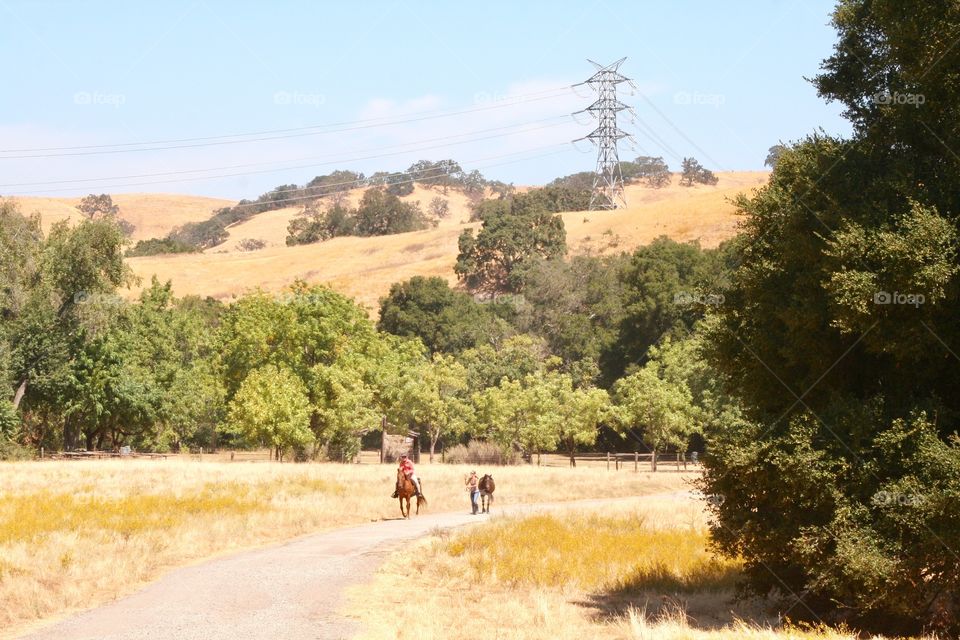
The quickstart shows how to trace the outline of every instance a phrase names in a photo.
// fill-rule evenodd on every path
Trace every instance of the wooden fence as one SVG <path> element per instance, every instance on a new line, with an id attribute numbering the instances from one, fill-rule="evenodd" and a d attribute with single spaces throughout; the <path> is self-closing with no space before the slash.
<path id="1" fill-rule="evenodd" d="M 657 455 L 655 461 L 652 453 L 581 453 L 573 456 L 577 467 L 602 468 L 612 471 L 624 470 L 637 472 L 668 471 L 693 471 L 701 469 L 699 463 L 682 453 L 662 453 Z M 257 450 L 235 450 L 201 451 L 194 453 L 167 454 L 99 451 L 61 452 L 47 454 L 41 457 L 51 460 L 131 459 L 165 459 L 169 457 L 174 459 L 219 462 L 248 462 L 266 463 L 273 462 L 272 451 L 267 449 Z M 572 466 L 568 455 L 553 453 L 530 456 L 525 464 L 555 468 Z M 380 464 L 380 450 L 363 450 L 353 461 L 359 464 Z M 436 464 L 441 464 L 442 456 L 439 452 L 436 457 Z M 426 464 L 425 457 L 420 463 Z"/>
<path id="2" fill-rule="evenodd" d="M 638 471 L 663 471 L 668 470 L 681 471 L 696 470 L 700 468 L 699 463 L 682 453 L 661 453 L 657 454 L 633 452 L 635 453 L 583 453 L 574 455 L 574 460 L 577 467 L 587 466 L 592 468 L 603 467 L 612 471 L 623 470 Z M 568 455 L 554 454 L 545 454 L 540 457 L 540 466 L 557 467 L 567 467 L 572 466 Z M 531 464 L 537 464 L 537 457 L 535 453 L 531 458 Z"/>

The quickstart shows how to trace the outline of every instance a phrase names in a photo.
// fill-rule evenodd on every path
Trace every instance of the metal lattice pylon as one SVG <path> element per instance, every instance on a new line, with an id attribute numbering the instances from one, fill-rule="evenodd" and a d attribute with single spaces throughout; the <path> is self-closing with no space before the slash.
<path id="1" fill-rule="evenodd" d="M 618 156 L 618 141 L 631 136 L 618 127 L 617 114 L 621 111 L 626 110 L 630 107 L 618 100 L 617 93 L 617 85 L 631 80 L 620 74 L 618 68 L 626 59 L 625 57 L 607 66 L 588 60 L 598 70 L 590 79 L 573 86 L 589 85 L 598 92 L 598 99 L 591 105 L 585 109 L 576 113 L 590 112 L 598 121 L 598 126 L 594 131 L 579 140 L 588 139 L 598 147 L 598 153 L 590 205 L 590 209 L 614 209 L 626 207 L 622 174 Z"/>

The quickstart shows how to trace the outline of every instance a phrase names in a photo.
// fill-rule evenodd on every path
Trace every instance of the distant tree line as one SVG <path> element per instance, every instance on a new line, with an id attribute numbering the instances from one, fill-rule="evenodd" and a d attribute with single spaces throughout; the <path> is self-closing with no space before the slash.
<path id="1" fill-rule="evenodd" d="M 195 250 L 203 250 L 221 243 L 228 237 L 227 227 L 250 219 L 263 212 L 289 207 L 304 206 L 308 217 L 320 208 L 318 200 L 332 200 L 335 206 L 343 206 L 342 199 L 336 197 L 353 189 L 367 187 L 381 187 L 390 195 L 400 197 L 413 193 L 415 183 L 436 188 L 446 195 L 451 188 L 460 190 L 473 199 L 481 199 L 486 189 L 504 190 L 510 187 L 500 182 L 486 180 L 479 171 L 465 171 L 453 160 L 428 161 L 422 159 L 401 172 L 377 172 L 368 177 L 361 173 L 345 170 L 338 170 L 328 174 L 316 177 L 304 185 L 288 184 L 278 186 L 254 200 L 242 200 L 234 206 L 217 209 L 209 220 L 182 225 L 169 233 L 164 244 L 155 244 L 135 250 L 136 255 L 143 255 L 143 251 L 158 251 L 164 248 L 191 247 Z M 393 225 L 410 230 L 408 222 L 402 221 Z M 335 235 L 344 235 L 342 228 L 334 224 L 341 231 Z M 410 212 L 400 211 L 404 216 Z M 341 217 L 339 211 L 334 217 Z"/>
<path id="2" fill-rule="evenodd" d="M 326 206 L 321 202 L 313 202 L 306 206 L 301 214 L 294 218 L 288 225 L 287 246 L 315 243 L 339 236 L 370 236 L 387 235 L 425 229 L 436 225 L 439 219 L 426 215 L 416 202 L 404 202 L 396 195 L 383 188 L 371 188 L 366 191 L 357 208 L 352 209 L 340 202 L 333 202 Z"/>

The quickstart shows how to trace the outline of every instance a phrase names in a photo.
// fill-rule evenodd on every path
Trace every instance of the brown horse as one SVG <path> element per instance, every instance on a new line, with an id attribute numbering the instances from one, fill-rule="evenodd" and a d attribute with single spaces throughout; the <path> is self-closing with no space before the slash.
<path id="1" fill-rule="evenodd" d="M 492 475 L 485 474 L 479 482 L 478 487 L 480 491 L 482 506 L 482 513 L 489 513 L 489 508 L 492 504 L 493 500 L 493 494 L 495 490 L 495 484 Z"/>
<path id="2" fill-rule="evenodd" d="M 405 476 L 402 470 L 398 468 L 397 475 L 397 493 L 400 503 L 401 514 L 405 518 L 409 519 L 411 508 L 411 499 L 416 493 L 416 487 L 410 478 Z M 419 509 L 422 501 L 425 507 L 427 502 L 425 497 L 417 496 L 416 505 L 416 514 L 419 514 Z"/>

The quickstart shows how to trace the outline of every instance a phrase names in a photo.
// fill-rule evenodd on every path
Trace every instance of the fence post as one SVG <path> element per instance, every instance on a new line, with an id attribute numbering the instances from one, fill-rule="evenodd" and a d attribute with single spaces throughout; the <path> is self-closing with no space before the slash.
<path id="1" fill-rule="evenodd" d="M 652 451 L 651 463 L 652 471 L 652 472 L 656 472 L 657 468 L 657 453 L 655 447 Z"/>
<path id="2" fill-rule="evenodd" d="M 636 450 L 634 453 L 634 471 L 638 473 L 639 459 L 639 454 Z"/>
<path id="3" fill-rule="evenodd" d="M 44 457 L 44 449 L 41 445 L 40 452 L 40 459 L 42 460 Z"/>
<path id="4" fill-rule="evenodd" d="M 609 472 L 610 469 L 610 451 L 606 452 L 606 467 Z"/>
<path id="5" fill-rule="evenodd" d="M 676 463 L 678 473 L 680 470 L 680 459 L 682 454 L 681 454 L 678 449 Z"/>

